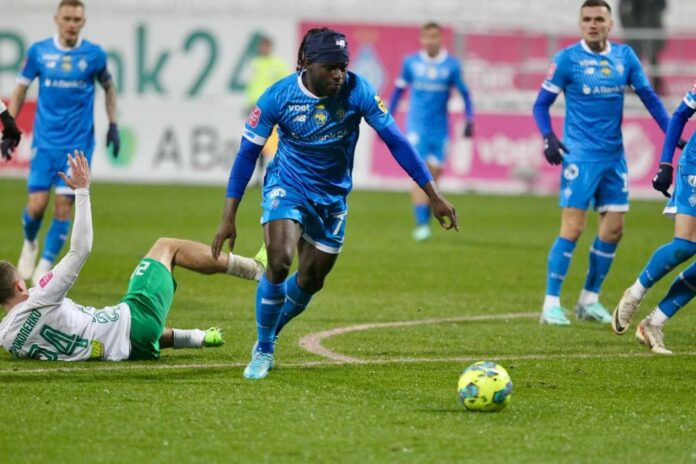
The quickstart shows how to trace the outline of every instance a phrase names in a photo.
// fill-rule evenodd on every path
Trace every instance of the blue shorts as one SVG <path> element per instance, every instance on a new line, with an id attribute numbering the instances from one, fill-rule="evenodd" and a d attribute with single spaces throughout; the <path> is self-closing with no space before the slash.
<path id="1" fill-rule="evenodd" d="M 586 210 L 593 206 L 597 212 L 627 212 L 629 208 L 628 187 L 628 171 L 625 159 L 602 162 L 564 162 L 561 174 L 560 207 L 571 207 Z"/>
<path id="2" fill-rule="evenodd" d="M 303 232 L 303 239 L 325 253 L 336 254 L 340 253 L 344 240 L 347 212 L 347 207 L 345 199 L 329 205 L 318 204 L 310 200 L 298 189 L 289 185 L 284 185 L 275 173 L 272 168 L 268 169 L 264 183 L 262 204 L 263 210 L 261 223 L 265 224 L 271 221 L 281 219 L 289 219 L 297 222 L 301 225 Z"/>
<path id="3" fill-rule="evenodd" d="M 696 216 L 696 167 L 687 167 L 679 166 L 676 177 L 675 187 L 671 197 L 668 202 L 663 212 L 666 215 L 672 217 L 677 214 L 683 214 L 692 216 Z"/>
<path id="4" fill-rule="evenodd" d="M 426 163 L 432 166 L 438 167 L 442 167 L 445 162 L 448 143 L 449 142 L 447 136 L 426 135 L 413 131 L 408 133 L 407 138 L 415 148 L 417 152 Z"/>
<path id="5" fill-rule="evenodd" d="M 72 150 L 57 150 L 33 148 L 28 181 L 28 191 L 31 193 L 50 190 L 52 186 L 55 186 L 55 193 L 61 195 L 74 195 L 74 192 L 65 183 L 57 172 L 63 172 L 70 176 L 69 167 L 67 157 L 68 153 L 72 153 Z M 90 166 L 94 147 L 83 151 Z"/>

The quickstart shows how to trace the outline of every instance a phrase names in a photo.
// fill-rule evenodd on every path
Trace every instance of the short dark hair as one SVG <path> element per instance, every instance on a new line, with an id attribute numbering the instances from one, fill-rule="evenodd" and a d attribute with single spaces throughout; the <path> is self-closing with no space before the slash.
<path id="1" fill-rule="evenodd" d="M 439 23 L 431 21 L 426 23 L 421 26 L 421 31 L 424 31 L 430 29 L 437 29 L 441 32 L 442 28 Z"/>
<path id="2" fill-rule="evenodd" d="M 58 10 L 63 7 L 65 6 L 70 7 L 77 7 L 85 9 L 84 3 L 80 0 L 61 0 L 61 1 L 58 6 Z"/>
<path id="3" fill-rule="evenodd" d="M 605 7 L 611 14 L 611 7 L 607 1 L 603 0 L 585 0 L 581 7 L 581 9 L 587 7 Z"/>
<path id="4" fill-rule="evenodd" d="M 19 276 L 15 267 L 8 261 L 4 260 L 0 260 L 0 304 L 5 304 L 15 293 L 14 285 Z"/>

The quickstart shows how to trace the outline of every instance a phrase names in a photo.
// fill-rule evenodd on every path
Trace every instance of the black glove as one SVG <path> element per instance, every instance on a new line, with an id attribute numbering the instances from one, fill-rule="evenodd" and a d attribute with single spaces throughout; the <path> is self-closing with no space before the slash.
<path id="1" fill-rule="evenodd" d="M 112 152 L 115 159 L 118 156 L 120 149 L 120 138 L 118 128 L 116 123 L 110 123 L 106 139 L 106 146 L 108 147 L 113 144 Z"/>
<path id="2" fill-rule="evenodd" d="M 474 127 L 474 123 L 470 121 L 467 121 L 464 129 L 463 136 L 465 138 L 469 138 L 473 137 Z"/>
<path id="3" fill-rule="evenodd" d="M 10 115 L 8 110 L 6 110 L 0 114 L 0 120 L 3 124 L 2 139 L 0 143 L 0 153 L 3 159 L 10 160 L 12 152 L 18 145 L 21 139 L 21 132 L 16 126 L 14 118 Z"/>
<path id="4" fill-rule="evenodd" d="M 564 153 L 567 154 L 568 150 L 563 143 L 559 141 L 556 135 L 552 132 L 544 137 L 544 154 L 549 164 L 553 165 L 557 165 L 562 164 L 563 160 Z"/>
<path id="5" fill-rule="evenodd" d="M 653 188 L 660 192 L 668 198 L 672 197 L 671 196 L 668 191 L 668 190 L 672 183 L 673 179 L 673 166 L 669 164 L 660 164 L 659 168 L 657 172 L 652 181 Z"/>
<path id="6" fill-rule="evenodd" d="M 678 141 L 676 146 L 680 149 L 683 150 L 685 147 L 687 143 L 687 141 L 681 138 Z"/>

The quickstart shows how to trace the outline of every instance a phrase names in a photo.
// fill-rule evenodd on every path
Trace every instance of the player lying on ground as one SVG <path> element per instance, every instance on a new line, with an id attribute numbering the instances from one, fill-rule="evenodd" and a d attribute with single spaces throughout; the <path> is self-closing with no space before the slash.
<path id="1" fill-rule="evenodd" d="M 56 267 L 42 278 L 38 286 L 29 290 L 13 265 L 6 261 L 0 261 L 0 303 L 7 314 L 0 325 L 0 344 L 15 356 L 46 360 L 65 360 L 72 361 L 99 359 L 114 361 L 130 359 L 157 360 L 160 356 L 160 348 L 190 348 L 208 346 L 217 347 L 224 343 L 221 329 L 193 330 L 165 329 L 165 323 L 174 295 L 176 284 L 171 271 L 175 265 L 204 274 L 227 273 L 252 280 L 260 278 L 264 266 L 252 259 L 228 254 L 212 259 L 207 245 L 186 240 L 159 238 L 131 275 L 127 293 L 117 305 L 99 309 L 82 306 L 65 297 L 90 254 L 93 235 L 89 192 L 90 174 L 86 156 L 76 150 L 74 157 L 68 156 L 73 177 L 60 176 L 75 191 L 76 203 L 75 221 L 69 251 Z"/>
<path id="2" fill-rule="evenodd" d="M 674 239 L 656 249 L 633 285 L 627 289 L 613 313 L 612 328 L 617 335 L 623 335 L 627 330 L 632 318 L 649 289 L 675 268 L 696 254 L 696 208 L 693 202 L 696 192 L 696 143 L 693 135 L 684 149 L 679 161 L 676 185 L 671 198 L 668 192 L 673 180 L 673 169 L 672 162 L 679 139 L 689 118 L 696 112 L 696 84 L 688 93 L 671 118 L 664 142 L 659 168 L 653 180 L 653 187 L 670 199 L 663 213 L 675 219 Z M 671 318 L 696 295 L 696 263 L 692 263 L 675 279 L 666 295 L 648 316 L 641 321 L 636 331 L 636 339 L 657 354 L 672 354 L 665 346 L 662 329 L 667 320 Z"/>

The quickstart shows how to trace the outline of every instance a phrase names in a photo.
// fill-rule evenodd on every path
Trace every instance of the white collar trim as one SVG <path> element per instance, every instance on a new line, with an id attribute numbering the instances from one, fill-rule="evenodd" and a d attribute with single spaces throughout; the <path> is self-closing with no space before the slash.
<path id="1" fill-rule="evenodd" d="M 61 44 L 59 39 L 59 35 L 57 33 L 53 38 L 53 40 L 54 46 L 58 49 L 62 51 L 68 51 L 76 49 L 80 47 L 82 43 L 83 39 L 81 35 L 79 36 L 77 41 L 74 47 L 66 47 Z"/>
<path id="2" fill-rule="evenodd" d="M 306 87 L 302 81 L 302 76 L 305 72 L 303 69 L 299 74 L 298 72 L 297 81 L 298 85 L 300 89 L 306 96 L 320 100 L 322 98 L 317 96 L 307 89 Z"/>
<path id="3" fill-rule="evenodd" d="M 590 53 L 597 54 L 597 52 L 593 51 L 587 44 L 585 40 L 584 39 L 579 42 L 584 50 Z M 608 40 L 607 42 L 606 49 L 598 54 L 602 55 L 608 55 L 610 52 L 612 48 L 611 44 Z"/>
<path id="4" fill-rule="evenodd" d="M 438 54 L 434 57 L 430 57 L 425 50 L 421 50 L 419 54 L 422 60 L 429 63 L 438 64 L 444 62 L 448 56 L 448 53 L 446 49 L 442 48 Z"/>

